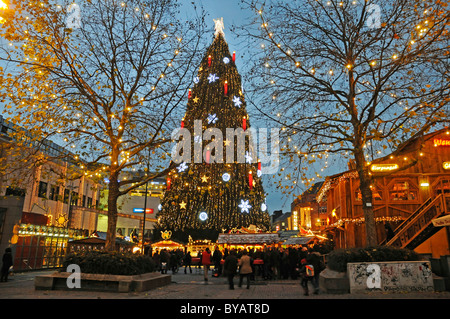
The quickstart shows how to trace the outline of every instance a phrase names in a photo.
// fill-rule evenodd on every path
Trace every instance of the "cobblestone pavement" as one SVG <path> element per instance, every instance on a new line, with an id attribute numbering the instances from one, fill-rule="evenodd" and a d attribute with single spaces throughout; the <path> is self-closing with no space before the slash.
<path id="1" fill-rule="evenodd" d="M 185 274 L 182 270 L 178 273 L 172 275 L 172 284 L 145 292 L 133 293 L 89 292 L 75 289 L 67 291 L 47 291 L 34 289 L 34 279 L 36 275 L 51 273 L 55 270 L 18 273 L 10 277 L 8 282 L 0 282 L 0 299 L 153 299 L 177 299 L 181 300 L 230 299 L 262 300 L 275 299 L 281 300 L 304 299 L 310 300 L 315 299 L 450 299 L 450 292 L 391 293 L 345 294 L 338 295 L 332 294 L 323 294 L 304 296 L 299 280 L 277 280 L 265 281 L 258 279 L 251 283 L 250 289 L 236 287 L 239 279 L 235 277 L 235 290 L 229 290 L 226 277 L 210 277 L 208 281 L 204 282 L 202 271 L 194 268 L 192 274 Z"/>

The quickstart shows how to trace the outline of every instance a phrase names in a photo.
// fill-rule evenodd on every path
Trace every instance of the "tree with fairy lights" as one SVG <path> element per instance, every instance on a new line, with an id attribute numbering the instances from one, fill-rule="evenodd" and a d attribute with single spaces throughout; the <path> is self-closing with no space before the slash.
<path id="1" fill-rule="evenodd" d="M 252 83 L 247 94 L 247 102 L 253 104 L 267 119 L 283 126 L 282 145 L 285 166 L 291 170 L 288 188 L 298 187 L 300 179 L 307 184 L 324 177 L 322 172 L 333 158 L 348 160 L 350 168 L 356 170 L 359 178 L 367 246 L 378 245 L 371 187 L 373 182 L 370 170 L 370 161 L 390 153 L 396 154 L 402 144 L 423 134 L 432 128 L 448 125 L 449 114 L 448 39 L 448 25 L 449 17 L 448 4 L 443 1 L 421 1 L 399 0 L 392 1 L 356 0 L 325 0 L 285 1 L 243 0 L 244 7 L 255 11 L 255 20 L 244 26 L 239 31 L 250 43 L 249 48 L 260 47 L 259 51 L 253 52 L 250 70 Z M 313 168 L 321 158 L 325 162 L 321 171 Z"/>
<path id="2" fill-rule="evenodd" d="M 177 231 L 185 237 L 189 235 L 200 238 L 215 238 L 219 232 L 250 228 L 261 231 L 268 231 L 270 223 L 265 203 L 265 196 L 261 179 L 261 164 L 257 159 L 252 142 L 251 131 L 245 100 L 241 87 L 241 79 L 235 64 L 235 53 L 231 54 L 223 32 L 223 19 L 215 20 L 216 28 L 215 37 L 202 60 L 193 87 L 189 92 L 186 113 L 181 122 L 181 127 L 176 136 L 179 140 L 176 151 L 178 165 L 168 174 L 166 191 L 158 215 L 157 230 L 171 230 L 175 236 Z"/>
<path id="3" fill-rule="evenodd" d="M 63 160 L 69 164 L 67 174 L 58 178 L 76 179 L 80 174 L 106 182 L 108 221 L 105 249 L 109 251 L 117 249 L 115 242 L 119 197 L 159 176 L 165 176 L 168 169 L 164 157 L 167 153 L 164 147 L 171 144 L 170 132 L 173 127 L 173 118 L 179 118 L 179 105 L 184 102 L 184 92 L 190 84 L 192 65 L 197 65 L 197 50 L 202 50 L 203 12 L 195 12 L 198 16 L 185 21 L 176 18 L 180 4 L 173 0 L 156 1 L 142 0 L 112 1 L 108 0 L 58 1 L 44 0 L 37 2 L 10 0 L 8 9 L 3 12 L 0 27 L 0 84 L 0 98 L 9 121 L 25 129 L 12 132 L 11 137 L 17 142 L 5 151 L 8 155 L 0 158 L 0 177 L 4 177 L 17 164 L 29 169 L 47 162 Z M 69 151 L 54 154 L 45 149 L 45 140 L 53 140 Z M 25 157 L 30 144 L 37 151 Z M 130 174 L 134 171 L 145 171 L 145 174 Z"/>

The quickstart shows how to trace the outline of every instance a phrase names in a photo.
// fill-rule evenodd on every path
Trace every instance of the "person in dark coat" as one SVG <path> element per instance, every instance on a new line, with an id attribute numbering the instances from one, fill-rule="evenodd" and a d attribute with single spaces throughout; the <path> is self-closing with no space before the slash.
<path id="1" fill-rule="evenodd" d="M 223 267 L 224 274 L 227 276 L 229 284 L 229 289 L 234 289 L 234 277 L 237 273 L 238 261 L 235 250 L 231 250 L 229 254 L 225 259 Z"/>
<path id="2" fill-rule="evenodd" d="M 220 251 L 218 246 L 216 246 L 214 252 L 212 256 L 212 260 L 214 264 L 214 268 L 215 274 L 216 276 L 220 276 L 222 275 L 222 271 L 221 262 L 223 255 L 222 257 L 222 252 Z"/>
<path id="3" fill-rule="evenodd" d="M 300 262 L 300 266 L 299 273 L 301 280 L 301 282 L 300 283 L 304 291 L 304 295 L 306 296 L 310 295 L 309 294 L 308 282 L 311 281 L 312 277 L 308 275 L 307 268 L 308 267 L 312 265 L 308 265 L 307 262 L 306 258 L 303 258 Z"/>
<path id="4" fill-rule="evenodd" d="M 386 233 L 386 243 L 388 243 L 394 236 L 394 232 L 390 224 L 391 223 L 386 222 L 384 225 Z"/>
<path id="5" fill-rule="evenodd" d="M 8 279 L 9 270 L 12 265 L 13 265 L 11 248 L 6 248 L 6 249 L 2 259 L 3 264 L 2 265 L 1 272 L 1 276 L 0 281 L 2 282 L 4 281 L 5 283 Z"/>
<path id="6" fill-rule="evenodd" d="M 171 251 L 169 255 L 169 266 L 173 274 L 174 273 L 178 272 L 178 259 L 175 251 Z"/>
<path id="7" fill-rule="evenodd" d="M 184 270 L 185 275 L 186 274 L 186 270 L 188 266 L 191 274 L 192 272 L 191 266 L 192 260 L 191 253 L 189 250 L 186 255 L 185 255 L 183 259 L 183 263 L 185 267 Z"/>
<path id="8" fill-rule="evenodd" d="M 320 273 L 325 267 L 320 255 L 316 252 L 309 252 L 306 258 L 308 264 L 313 266 L 314 271 L 314 275 L 311 279 L 311 283 L 313 284 L 314 288 L 314 294 L 318 294 L 319 292 L 319 283 Z"/>

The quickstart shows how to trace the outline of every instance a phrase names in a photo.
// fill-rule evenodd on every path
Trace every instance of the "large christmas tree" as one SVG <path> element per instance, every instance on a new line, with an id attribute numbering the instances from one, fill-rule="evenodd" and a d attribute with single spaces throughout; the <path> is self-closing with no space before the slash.
<path id="1" fill-rule="evenodd" d="M 193 87 L 189 92 L 186 115 L 181 122 L 182 129 L 188 130 L 189 149 L 181 149 L 178 154 L 186 159 L 178 164 L 167 176 L 167 188 L 161 203 L 156 230 L 171 230 L 175 237 L 212 238 L 217 237 L 218 233 L 251 228 L 260 231 L 269 231 L 270 223 L 265 203 L 265 196 L 261 179 L 261 165 L 257 160 L 256 152 L 248 134 L 250 127 L 244 96 L 241 87 L 241 79 L 235 64 L 235 53 L 231 54 L 223 33 L 223 20 L 216 20 L 216 30 L 213 42 L 202 60 L 197 77 L 195 77 Z"/>

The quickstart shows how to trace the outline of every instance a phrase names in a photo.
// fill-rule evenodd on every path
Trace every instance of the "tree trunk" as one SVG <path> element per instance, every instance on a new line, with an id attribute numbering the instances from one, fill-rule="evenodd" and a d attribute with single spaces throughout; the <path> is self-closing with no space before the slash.
<path id="1" fill-rule="evenodd" d="M 108 225 L 105 246 L 105 251 L 112 251 L 116 250 L 115 243 L 116 237 L 117 213 L 117 201 L 119 194 L 119 187 L 118 178 L 117 174 L 111 174 L 109 183 L 108 204 Z"/>
<path id="2" fill-rule="evenodd" d="M 360 182 L 360 189 L 362 197 L 363 212 L 365 221 L 366 239 L 366 246 L 374 246 L 378 244 L 375 221 L 373 208 L 372 195 L 372 191 L 370 187 L 371 179 L 368 173 L 368 166 L 365 165 L 364 154 L 361 148 L 357 148 L 355 151 L 356 166 Z"/>

